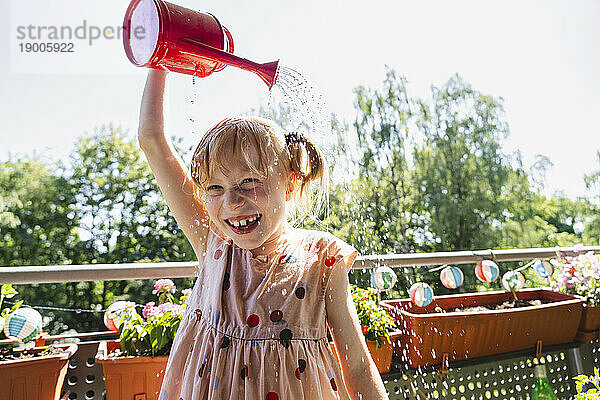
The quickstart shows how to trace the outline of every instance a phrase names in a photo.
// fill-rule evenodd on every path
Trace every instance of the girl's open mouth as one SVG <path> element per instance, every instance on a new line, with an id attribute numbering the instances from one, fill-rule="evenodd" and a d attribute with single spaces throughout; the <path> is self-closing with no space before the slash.
<path id="1" fill-rule="evenodd" d="M 225 221 L 235 233 L 240 234 L 246 234 L 252 232 L 258 225 L 263 215 L 258 214 L 253 216 L 235 220 L 225 219 Z"/>

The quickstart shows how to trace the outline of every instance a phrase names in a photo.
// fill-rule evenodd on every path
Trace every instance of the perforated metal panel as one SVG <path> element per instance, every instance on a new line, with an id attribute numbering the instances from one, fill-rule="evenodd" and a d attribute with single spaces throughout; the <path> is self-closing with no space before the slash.
<path id="1" fill-rule="evenodd" d="M 571 399 L 575 392 L 575 385 L 572 378 L 582 372 L 591 373 L 587 371 L 577 371 L 575 366 L 582 350 L 589 355 L 590 359 L 595 365 L 599 365 L 600 348 L 597 344 L 577 347 L 545 353 L 541 359 L 523 356 L 519 357 L 511 356 L 504 359 L 496 357 L 493 361 L 485 362 L 478 360 L 473 360 L 458 368 L 450 368 L 447 374 L 432 370 L 427 371 L 411 370 L 383 376 L 384 383 L 391 400 L 416 399 L 414 400 L 433 399 L 470 400 L 481 399 L 499 399 L 520 400 L 529 399 L 532 386 L 535 381 L 533 368 L 535 364 L 545 363 L 549 381 L 560 399 Z"/>
<path id="2" fill-rule="evenodd" d="M 528 399 L 534 379 L 532 366 L 541 361 L 546 365 L 549 380 L 560 399 L 571 399 L 575 389 L 572 377 L 581 373 L 592 374 L 594 366 L 600 367 L 600 343 L 596 342 L 574 346 L 567 346 L 563 349 L 549 352 L 540 361 L 532 357 L 520 356 L 495 357 L 492 361 L 471 360 L 456 368 L 450 368 L 447 374 L 432 370 L 411 370 L 383 375 L 384 384 L 389 394 L 391 400 L 419 400 L 430 399 L 483 400 L 502 399 L 517 400 Z M 69 369 L 63 387 L 63 394 L 69 389 L 68 399 L 103 400 L 104 380 L 101 365 L 95 363 L 98 342 L 79 343 L 79 349 L 70 362 Z M 394 363 L 392 371 L 399 371 L 403 366 Z"/>
<path id="3" fill-rule="evenodd" d="M 78 344 L 78 349 L 74 356 L 70 359 L 68 371 L 62 389 L 62 397 L 68 392 L 67 399 L 72 400 L 102 400 L 105 387 L 102 366 L 95 361 L 95 357 L 99 342 L 96 341 L 92 342 L 84 342 Z"/>

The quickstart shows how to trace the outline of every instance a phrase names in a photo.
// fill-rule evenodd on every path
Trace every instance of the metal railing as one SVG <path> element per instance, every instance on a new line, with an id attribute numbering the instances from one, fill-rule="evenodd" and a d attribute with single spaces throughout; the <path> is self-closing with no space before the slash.
<path id="1" fill-rule="evenodd" d="M 0 267 L 0 284 L 25 284 L 113 280 L 156 279 L 165 277 L 176 278 L 190 277 L 194 276 L 197 262 L 165 262 L 161 263 L 92 264 L 80 265 L 31 266 Z M 537 258 L 551 258 L 559 254 L 566 256 L 572 256 L 591 251 L 596 253 L 600 251 L 600 246 L 575 246 L 567 247 L 487 250 L 427 253 L 419 253 L 359 256 L 354 264 L 352 269 L 371 269 L 380 265 L 409 268 L 420 266 L 431 266 L 447 264 L 457 264 L 476 263 L 482 260 L 486 259 L 502 262 L 527 260 Z"/>

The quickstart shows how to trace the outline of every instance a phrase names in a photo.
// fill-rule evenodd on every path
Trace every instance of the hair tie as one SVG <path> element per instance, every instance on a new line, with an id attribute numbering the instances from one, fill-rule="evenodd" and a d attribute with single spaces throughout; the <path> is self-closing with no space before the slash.
<path id="1" fill-rule="evenodd" d="M 303 135 L 296 132 L 290 132 L 286 134 L 285 135 L 285 139 L 288 146 L 292 143 L 305 143 L 308 141 L 307 140 Z"/>

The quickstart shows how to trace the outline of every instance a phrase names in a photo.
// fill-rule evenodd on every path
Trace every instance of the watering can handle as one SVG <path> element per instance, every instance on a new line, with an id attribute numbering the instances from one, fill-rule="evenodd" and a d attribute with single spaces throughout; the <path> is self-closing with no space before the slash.
<path id="1" fill-rule="evenodd" d="M 234 50 L 234 44 L 232 36 L 229 30 L 224 26 L 222 26 L 223 31 L 225 34 L 227 38 L 227 42 L 224 51 L 233 54 Z M 217 72 L 223 70 L 226 66 L 226 64 L 222 64 L 214 71 Z"/>

